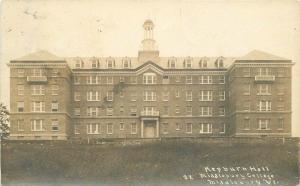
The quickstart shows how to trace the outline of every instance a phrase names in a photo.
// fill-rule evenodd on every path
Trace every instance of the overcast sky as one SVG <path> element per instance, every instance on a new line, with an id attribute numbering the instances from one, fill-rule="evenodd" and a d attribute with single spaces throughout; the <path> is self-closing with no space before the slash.
<path id="1" fill-rule="evenodd" d="M 300 1 L 295 0 L 273 1 L 262 0 L 258 1 L 245 0 L 237 1 L 223 1 L 211 0 L 201 1 L 191 0 L 187 1 L 181 0 L 164 1 L 140 0 L 83 1 L 75 0 L 50 0 L 46 1 L 30 0 L 9 0 L 1 2 L 1 82 L 0 91 L 1 101 L 9 105 L 9 79 L 8 68 L 5 64 L 10 60 L 38 50 L 47 50 L 61 57 L 78 56 L 137 56 L 143 34 L 142 25 L 145 19 L 151 18 L 155 25 L 154 34 L 161 56 L 220 56 L 237 57 L 242 56 L 254 49 L 260 50 L 293 60 L 296 64 L 293 71 L 293 136 L 300 136 L 300 100 L 299 96 L 300 84 L 300 64 L 300 41 Z"/>

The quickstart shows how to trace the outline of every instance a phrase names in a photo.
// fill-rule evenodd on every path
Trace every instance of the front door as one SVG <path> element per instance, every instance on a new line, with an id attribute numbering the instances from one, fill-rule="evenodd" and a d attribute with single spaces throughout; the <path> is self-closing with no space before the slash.
<path id="1" fill-rule="evenodd" d="M 155 121 L 153 122 L 148 122 L 150 123 L 146 122 L 144 125 L 144 137 L 147 138 L 154 138 L 156 137 L 155 133 L 156 135 L 156 123 Z"/>

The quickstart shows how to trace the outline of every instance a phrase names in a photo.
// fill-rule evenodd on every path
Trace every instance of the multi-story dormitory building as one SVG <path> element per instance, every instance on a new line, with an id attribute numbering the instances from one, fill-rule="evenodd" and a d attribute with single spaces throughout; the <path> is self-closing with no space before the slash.
<path id="1" fill-rule="evenodd" d="M 144 38 L 142 42 L 142 48 L 138 53 L 138 57 L 121 57 L 61 58 L 44 51 L 35 53 L 10 61 L 11 129 L 10 139 L 31 139 L 35 140 L 79 138 L 83 139 L 100 138 L 153 138 L 176 137 L 227 136 L 291 136 L 291 68 L 293 63 L 289 60 L 259 51 L 253 51 L 246 55 L 238 58 L 216 57 L 160 57 L 153 38 L 153 21 L 147 20 L 144 24 Z"/>

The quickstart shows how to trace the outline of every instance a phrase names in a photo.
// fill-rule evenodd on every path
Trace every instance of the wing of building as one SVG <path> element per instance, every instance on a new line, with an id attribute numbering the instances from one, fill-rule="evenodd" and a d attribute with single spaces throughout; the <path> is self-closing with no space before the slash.
<path id="1" fill-rule="evenodd" d="M 244 56 L 235 58 L 219 56 L 215 57 L 202 56 L 198 57 L 160 57 L 153 36 L 154 23 L 150 20 L 146 20 L 143 26 L 144 30 L 144 36 L 141 49 L 136 57 L 76 57 L 64 58 L 58 57 L 46 51 L 41 51 L 10 61 L 10 88 L 11 120 L 10 139 L 33 140 L 48 140 L 120 138 L 150 138 L 220 136 L 291 136 L 291 75 L 292 61 L 260 51 L 253 51 Z"/>

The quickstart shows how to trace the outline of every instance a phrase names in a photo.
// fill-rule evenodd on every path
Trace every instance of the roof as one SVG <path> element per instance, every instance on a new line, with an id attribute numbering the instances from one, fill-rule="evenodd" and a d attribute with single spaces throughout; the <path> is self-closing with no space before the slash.
<path id="1" fill-rule="evenodd" d="M 41 50 L 36 52 L 35 52 L 13 60 L 11 61 L 16 62 L 23 62 L 27 61 L 34 62 L 40 61 L 53 62 L 60 62 L 65 61 L 64 58 L 61 58 L 47 51 Z"/>
<path id="2" fill-rule="evenodd" d="M 289 60 L 278 56 L 276 56 L 274 55 L 269 53 L 257 50 L 254 50 L 250 52 L 249 53 L 242 57 L 237 59 L 237 60 L 246 61 L 285 61 Z"/>

